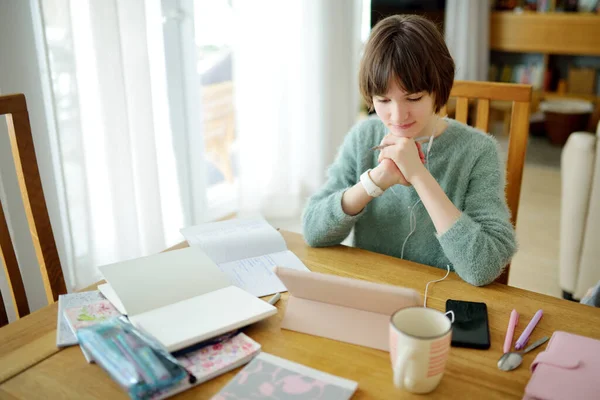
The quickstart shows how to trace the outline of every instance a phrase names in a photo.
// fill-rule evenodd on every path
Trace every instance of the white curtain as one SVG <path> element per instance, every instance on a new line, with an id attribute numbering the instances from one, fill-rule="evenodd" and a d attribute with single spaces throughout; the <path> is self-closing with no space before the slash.
<path id="1" fill-rule="evenodd" d="M 323 183 L 327 166 L 332 162 L 344 136 L 355 122 L 358 112 L 358 68 L 360 45 L 361 0 L 293 0 L 289 1 L 271 0 L 233 0 L 235 20 L 233 72 L 236 102 L 240 189 L 240 213 L 260 213 L 266 217 L 287 218 L 299 215 L 307 195 L 312 193 Z"/>
<path id="2" fill-rule="evenodd" d="M 445 39 L 456 65 L 456 73 L 455 78 L 459 80 L 477 80 L 484 81 L 488 79 L 489 59 L 489 39 L 490 5 L 489 0 L 447 0 L 445 14 Z"/>
<path id="3" fill-rule="evenodd" d="M 98 266 L 157 252 L 180 240 L 179 229 L 189 222 L 183 203 L 178 167 L 178 157 L 174 148 L 177 132 L 171 132 L 165 67 L 161 7 L 160 0 L 97 1 L 93 0 L 41 0 L 44 29 L 53 88 L 55 119 L 66 206 L 64 210 L 68 226 L 66 280 L 70 289 L 81 288 L 99 279 Z"/>

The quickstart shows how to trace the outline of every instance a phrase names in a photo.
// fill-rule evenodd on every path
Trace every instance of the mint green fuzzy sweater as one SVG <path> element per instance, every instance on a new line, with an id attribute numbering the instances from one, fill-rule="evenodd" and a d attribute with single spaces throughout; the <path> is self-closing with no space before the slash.
<path id="1" fill-rule="evenodd" d="M 446 119 L 449 126 L 432 144 L 428 162 L 428 169 L 453 203 L 463 214 L 443 235 L 437 235 L 432 221 L 421 202 L 415 207 L 416 229 L 405 245 L 404 259 L 445 269 L 448 264 L 466 282 L 478 286 L 491 283 L 509 262 L 516 251 L 516 240 L 505 198 L 504 163 L 500 160 L 496 141 L 490 136 L 454 120 Z M 354 227 L 354 246 L 400 258 L 403 243 L 410 231 L 410 208 L 420 199 L 414 188 L 396 185 L 385 191 L 383 195 L 372 200 L 358 215 L 350 216 L 344 213 L 340 202 L 344 191 L 356 184 L 364 171 L 377 165 L 378 154 L 369 148 L 378 145 L 387 132 L 386 126 L 378 119 L 374 118 L 359 123 L 350 131 L 340 149 L 336 160 L 329 169 L 327 183 L 310 198 L 303 214 L 303 231 L 306 242 L 313 247 L 331 246 L 341 243 Z M 423 147 L 425 155 L 428 151 L 426 143 Z"/>

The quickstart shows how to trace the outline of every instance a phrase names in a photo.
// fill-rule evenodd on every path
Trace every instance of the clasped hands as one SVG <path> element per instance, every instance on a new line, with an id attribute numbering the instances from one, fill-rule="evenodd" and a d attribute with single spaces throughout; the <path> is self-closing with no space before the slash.
<path id="1" fill-rule="evenodd" d="M 411 138 L 400 137 L 388 134 L 381 141 L 380 146 L 385 146 L 380 152 L 378 159 L 379 165 L 370 171 L 370 176 L 376 185 L 385 190 L 396 184 L 400 184 L 406 186 L 410 186 L 413 179 L 426 170 L 424 165 L 425 161 L 425 157 L 420 143 L 416 142 Z"/>

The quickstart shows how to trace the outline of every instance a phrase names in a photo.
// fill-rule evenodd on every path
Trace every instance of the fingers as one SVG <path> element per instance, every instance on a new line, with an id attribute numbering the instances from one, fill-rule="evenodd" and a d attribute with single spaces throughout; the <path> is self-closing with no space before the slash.
<path id="1" fill-rule="evenodd" d="M 380 162 L 384 159 L 389 159 L 395 162 L 395 160 L 394 159 L 397 153 L 397 149 L 396 146 L 390 145 L 381 150 L 378 157 L 378 162 Z"/>
<path id="2" fill-rule="evenodd" d="M 380 146 L 389 146 L 398 144 L 403 142 L 413 140 L 409 138 L 399 137 L 391 134 L 387 134 L 382 140 L 380 144 Z"/>
<path id="3" fill-rule="evenodd" d="M 399 137 L 394 136 L 390 134 L 389 134 L 385 136 L 380 143 L 380 146 L 389 146 L 397 144 L 398 142 Z"/>
<path id="4" fill-rule="evenodd" d="M 405 186 L 409 185 L 409 184 L 402 173 L 394 162 L 388 158 L 384 158 L 381 162 L 380 165 L 384 167 L 384 171 L 386 171 L 387 179 L 391 179 L 390 184 L 400 184 Z"/>

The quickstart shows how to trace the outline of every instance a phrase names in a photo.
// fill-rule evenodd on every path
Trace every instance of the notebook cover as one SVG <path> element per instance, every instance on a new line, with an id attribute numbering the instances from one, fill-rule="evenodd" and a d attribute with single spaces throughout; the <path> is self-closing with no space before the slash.
<path id="1" fill-rule="evenodd" d="M 421 297 L 415 290 L 406 288 L 325 274 L 292 270 L 278 267 L 275 272 L 288 289 L 290 295 L 288 299 L 285 315 L 281 324 L 283 328 L 382 350 L 389 351 L 389 319 L 394 312 L 402 308 L 421 305 Z"/>
<path id="2" fill-rule="evenodd" d="M 346 400 L 351 398 L 358 386 L 356 382 L 329 374 L 267 353 L 260 353 L 229 382 L 223 389 L 211 399 L 216 400 L 242 399 L 315 400 L 322 399 L 331 400 Z"/>
<path id="3" fill-rule="evenodd" d="M 131 317 L 130 321 L 137 327 L 147 332 L 165 346 L 169 351 L 173 352 L 233 330 L 243 327 L 261 320 L 277 313 L 277 308 L 233 285 L 225 288 Z"/>
<path id="4" fill-rule="evenodd" d="M 103 300 L 106 300 L 99 291 L 95 290 L 96 291 L 91 291 L 59 295 L 58 304 L 56 343 L 57 347 L 62 347 L 74 345 L 78 343 L 78 341 L 64 316 L 64 310 L 68 308 L 86 305 Z"/>
<path id="5" fill-rule="evenodd" d="M 76 331 L 81 328 L 93 325 L 111 318 L 120 316 L 122 314 L 107 300 L 99 300 L 101 301 L 94 302 L 90 304 L 64 309 L 64 315 L 73 333 L 76 334 Z"/>
<path id="6" fill-rule="evenodd" d="M 254 356 L 260 352 L 261 346 L 242 332 L 235 336 L 218 344 L 210 345 L 203 348 L 178 357 L 179 362 L 195 376 L 197 380 L 194 384 L 190 384 L 187 379 L 169 391 L 165 391 L 153 397 L 154 400 L 163 399 L 191 388 L 243 365 L 249 362 Z"/>
<path id="7" fill-rule="evenodd" d="M 556 331 L 552 336 L 545 351 L 538 354 L 531 366 L 532 375 L 528 384 L 525 389 L 524 399 L 559 400 L 559 399 L 584 400 L 598 398 L 600 391 L 600 341 L 586 337 L 560 331 Z"/>

